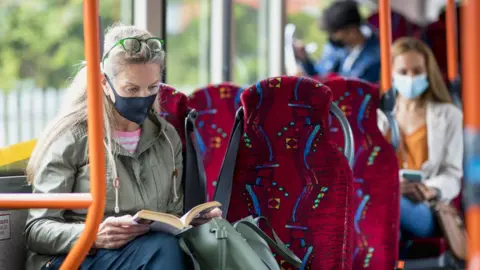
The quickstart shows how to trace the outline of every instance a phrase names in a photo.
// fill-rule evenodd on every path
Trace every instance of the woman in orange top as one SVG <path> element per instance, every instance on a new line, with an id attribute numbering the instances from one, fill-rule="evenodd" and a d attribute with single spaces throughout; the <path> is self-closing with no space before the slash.
<path id="1" fill-rule="evenodd" d="M 411 38 L 401 38 L 394 43 L 392 49 L 392 58 L 393 85 L 397 92 L 397 97 L 394 115 L 400 129 L 401 139 L 398 154 L 400 169 L 418 170 L 425 176 L 421 182 L 412 182 L 401 177 L 401 232 L 418 237 L 428 237 L 434 234 L 437 226 L 435 218 L 427 202 L 433 200 L 449 201 L 458 196 L 461 187 L 463 151 L 462 118 L 462 112 L 452 104 L 450 96 L 432 52 L 422 41 Z M 388 123 L 385 115 L 379 113 L 379 126 L 384 134 L 388 133 Z"/>

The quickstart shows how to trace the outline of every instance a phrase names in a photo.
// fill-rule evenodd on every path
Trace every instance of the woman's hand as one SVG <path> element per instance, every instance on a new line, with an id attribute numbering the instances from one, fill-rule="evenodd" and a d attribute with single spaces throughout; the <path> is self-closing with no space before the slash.
<path id="1" fill-rule="evenodd" d="M 192 225 L 196 226 L 204 224 L 210 221 L 211 219 L 216 217 L 221 218 L 222 216 L 222 210 L 217 207 L 212 210 L 211 211 L 192 220 Z"/>
<path id="2" fill-rule="evenodd" d="M 308 58 L 307 52 L 306 51 L 305 46 L 303 42 L 298 40 L 295 40 L 293 45 L 295 57 L 299 60 L 303 62 L 305 62 Z"/>
<path id="3" fill-rule="evenodd" d="M 99 230 L 97 234 L 97 238 L 94 244 L 94 248 L 107 249 L 117 249 L 122 247 L 137 237 L 146 233 L 149 231 L 149 225 L 141 224 L 137 224 L 139 225 L 133 223 L 133 217 L 129 215 L 127 215 L 120 217 L 109 217 L 102 222 L 99 227 Z"/>
<path id="4" fill-rule="evenodd" d="M 403 179 L 400 183 L 401 194 L 406 197 L 413 202 L 416 203 L 427 201 L 434 199 L 437 195 L 436 189 L 430 188 L 421 183 L 412 183 L 405 179 Z"/>
<path id="5" fill-rule="evenodd" d="M 418 189 L 419 187 L 420 192 L 424 193 L 423 194 L 423 197 L 428 201 L 435 199 L 437 196 L 437 191 L 435 188 L 427 187 L 427 186 L 423 184 L 419 184 Z"/>
<path id="6" fill-rule="evenodd" d="M 415 203 L 418 203 L 426 200 L 425 196 L 424 198 L 424 193 L 420 190 L 418 186 L 422 184 L 418 183 L 414 183 L 408 181 L 408 180 L 402 179 L 404 180 L 400 182 L 400 186 L 401 194 L 402 195 L 406 197 L 410 200 Z"/>

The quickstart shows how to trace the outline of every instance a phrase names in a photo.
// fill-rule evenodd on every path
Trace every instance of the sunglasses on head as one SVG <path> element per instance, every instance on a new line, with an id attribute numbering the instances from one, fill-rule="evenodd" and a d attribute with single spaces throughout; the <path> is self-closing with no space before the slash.
<path id="1" fill-rule="evenodd" d="M 111 51 L 116 47 L 120 45 L 126 53 L 131 54 L 139 53 L 142 47 L 142 44 L 146 44 L 150 49 L 154 53 L 159 53 L 163 50 L 164 42 L 162 39 L 154 37 L 145 39 L 142 39 L 134 37 L 125 38 L 118 41 L 110 48 L 104 56 L 102 60 L 102 67 L 104 62 L 108 57 Z"/>

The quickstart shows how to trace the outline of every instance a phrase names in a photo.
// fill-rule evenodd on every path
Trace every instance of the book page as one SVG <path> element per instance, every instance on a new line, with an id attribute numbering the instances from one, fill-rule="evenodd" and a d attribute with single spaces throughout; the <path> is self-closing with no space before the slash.
<path id="1" fill-rule="evenodd" d="M 165 232 L 169 232 L 173 229 L 169 229 L 169 227 L 175 228 L 177 230 L 182 230 L 185 226 L 179 218 L 173 215 L 164 213 L 155 212 L 147 210 L 142 210 L 133 217 L 133 221 L 138 224 L 151 224 L 151 228 L 158 231 L 165 229 Z"/>

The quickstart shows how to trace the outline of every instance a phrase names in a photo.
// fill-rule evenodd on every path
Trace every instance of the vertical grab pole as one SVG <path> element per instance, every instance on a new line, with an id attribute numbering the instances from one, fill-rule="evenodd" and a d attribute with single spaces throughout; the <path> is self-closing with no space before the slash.
<path id="1" fill-rule="evenodd" d="M 93 202 L 88 211 L 85 224 L 85 228 L 80 237 L 66 258 L 60 270 L 67 270 L 78 269 L 95 240 L 99 225 L 103 219 L 105 203 L 105 155 L 103 141 L 104 135 L 102 105 L 102 98 L 103 92 L 100 83 L 100 71 L 99 42 L 98 36 L 99 30 L 99 8 L 97 0 L 84 0 L 84 23 L 85 53 L 87 64 L 87 74 L 88 88 L 87 86 L 88 118 L 89 158 L 90 162 L 90 191 L 93 198 Z"/>
<path id="2" fill-rule="evenodd" d="M 464 185 L 463 189 L 466 208 L 466 226 L 468 234 L 468 261 L 469 269 L 480 269 L 480 175 L 479 171 L 480 167 L 480 113 L 478 104 L 480 103 L 480 79 L 478 75 L 478 71 L 480 67 L 480 26 L 480 1 L 476 0 L 465 1 L 462 11 L 462 42 L 463 50 L 462 54 L 463 74 L 463 82 L 464 142 L 465 149 L 464 154 Z"/>
<path id="3" fill-rule="evenodd" d="M 381 60 L 381 88 L 384 93 L 391 89 L 392 85 L 391 76 L 391 57 L 390 53 L 391 41 L 391 19 L 390 0 L 379 0 L 379 18 L 380 38 Z"/>
<path id="4" fill-rule="evenodd" d="M 446 34 L 447 54 L 448 74 L 448 78 L 451 83 L 458 78 L 458 55 L 457 32 L 457 18 L 455 0 L 447 0 L 446 13 Z"/>

